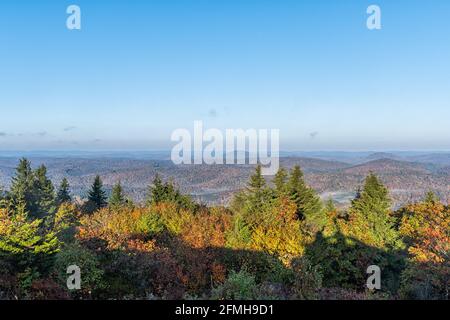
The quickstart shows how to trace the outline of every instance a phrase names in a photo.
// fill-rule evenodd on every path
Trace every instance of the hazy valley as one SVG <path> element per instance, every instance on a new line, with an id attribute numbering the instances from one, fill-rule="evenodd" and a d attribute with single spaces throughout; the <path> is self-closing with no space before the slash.
<path id="1" fill-rule="evenodd" d="M 45 164 L 54 183 L 58 184 L 64 176 L 68 178 L 74 195 L 83 197 L 96 174 L 101 174 L 106 188 L 110 190 L 115 182 L 121 181 L 128 195 L 135 200 L 140 201 L 144 199 L 147 188 L 157 172 L 165 179 L 173 179 L 181 190 L 192 195 L 202 202 L 212 204 L 227 204 L 233 193 L 245 187 L 246 182 L 253 171 L 253 165 L 185 165 L 177 166 L 172 163 L 164 152 L 134 153 L 79 153 L 59 154 L 41 152 L 28 154 L 6 153 L 0 155 L 0 186 L 8 187 L 19 158 L 24 155 L 32 161 L 33 166 Z M 297 164 L 303 169 L 307 182 L 324 198 L 331 197 L 340 204 L 346 205 L 369 172 L 375 172 L 389 188 L 395 205 L 398 206 L 406 202 L 419 200 L 427 190 L 432 190 L 445 202 L 450 202 L 450 153 L 373 153 L 331 152 L 282 153 L 280 165 L 289 168 Z"/>

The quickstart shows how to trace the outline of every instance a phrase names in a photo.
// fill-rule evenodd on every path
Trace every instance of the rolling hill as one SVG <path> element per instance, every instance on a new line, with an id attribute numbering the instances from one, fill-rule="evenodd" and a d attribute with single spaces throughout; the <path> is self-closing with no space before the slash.
<path id="1" fill-rule="evenodd" d="M 245 187 L 247 181 L 255 166 L 247 165 L 175 165 L 169 160 L 103 156 L 99 157 L 49 157 L 39 156 L 30 158 L 34 167 L 44 163 L 47 167 L 49 175 L 55 184 L 59 184 L 63 177 L 67 177 L 71 185 L 73 194 L 84 197 L 96 174 L 101 175 L 107 190 L 111 189 L 113 184 L 120 181 L 129 195 L 137 201 L 144 201 L 146 190 L 157 172 L 165 179 L 173 179 L 183 192 L 189 193 L 199 200 L 208 203 L 227 204 L 234 193 Z M 372 172 L 378 175 L 390 190 L 395 206 L 420 199 L 429 190 L 433 190 L 445 201 L 450 201 L 450 166 L 441 166 L 434 164 L 382 158 L 355 164 L 351 164 L 342 161 L 290 156 L 280 158 L 280 165 L 289 168 L 299 164 L 305 173 L 306 181 L 324 198 L 331 197 L 343 205 L 347 204 L 363 181 L 366 175 Z M 18 161 L 18 157 L 0 157 L 0 185 L 8 187 Z"/>

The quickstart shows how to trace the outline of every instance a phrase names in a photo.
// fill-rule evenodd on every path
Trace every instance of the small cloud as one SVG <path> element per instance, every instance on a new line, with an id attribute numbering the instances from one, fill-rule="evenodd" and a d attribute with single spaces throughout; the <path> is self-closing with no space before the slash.
<path id="1" fill-rule="evenodd" d="M 73 126 L 69 126 L 65 128 L 62 130 L 66 132 L 68 131 L 71 131 L 77 129 L 77 127 Z"/>
<path id="2" fill-rule="evenodd" d="M 310 138 L 312 139 L 316 138 L 319 133 L 318 131 L 315 131 L 310 133 Z"/>
<path id="3" fill-rule="evenodd" d="M 42 131 L 35 134 L 41 137 L 43 137 L 47 135 L 47 132 L 46 131 Z"/>
<path id="4" fill-rule="evenodd" d="M 208 113 L 209 116 L 213 118 L 217 117 L 217 113 L 216 109 L 210 109 Z"/>
<path id="5" fill-rule="evenodd" d="M 0 137 L 4 137 L 8 135 L 8 134 L 4 132 L 0 132 Z"/>

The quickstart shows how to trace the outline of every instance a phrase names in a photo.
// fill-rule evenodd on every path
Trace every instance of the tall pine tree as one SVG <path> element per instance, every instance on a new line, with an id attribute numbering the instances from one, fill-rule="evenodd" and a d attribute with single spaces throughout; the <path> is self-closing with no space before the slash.
<path id="1" fill-rule="evenodd" d="M 285 194 L 287 190 L 287 183 L 286 185 L 287 179 L 287 173 L 285 169 L 281 167 L 276 174 L 273 180 L 274 186 L 275 184 L 275 189 L 278 196 Z"/>
<path id="2" fill-rule="evenodd" d="M 33 186 L 33 190 L 35 197 L 37 208 L 37 214 L 39 217 L 43 217 L 54 214 L 56 211 L 56 199 L 55 190 L 52 182 L 47 176 L 47 171 L 46 166 L 42 165 L 37 169 L 35 170 L 34 177 L 35 177 Z"/>
<path id="3" fill-rule="evenodd" d="M 257 165 L 255 172 L 250 178 L 247 188 L 248 204 L 248 208 L 250 212 L 255 211 L 260 211 L 267 200 L 271 200 L 268 194 L 269 190 L 266 186 L 266 182 L 262 174 L 261 165 Z"/>
<path id="4" fill-rule="evenodd" d="M 42 219 L 29 219 L 27 212 L 25 210 L 25 205 L 22 201 L 15 209 L 13 213 L 6 209 L 0 209 L 0 261 L 11 261 L 15 272 L 22 271 L 27 269 L 31 270 L 46 269 L 51 262 L 52 255 L 59 250 L 60 244 L 54 232 L 46 230 Z"/>
<path id="5" fill-rule="evenodd" d="M 291 171 L 287 187 L 288 192 L 292 200 L 296 203 L 297 207 L 297 216 L 301 219 L 310 219 L 314 220 L 322 214 L 322 204 L 320 199 L 313 189 L 307 186 L 304 180 L 303 173 L 299 166 L 295 166 Z"/>
<path id="6" fill-rule="evenodd" d="M 151 206 L 163 202 L 169 202 L 177 204 L 180 207 L 187 209 L 194 209 L 198 206 L 192 199 L 189 195 L 182 194 L 172 181 L 169 181 L 164 183 L 158 175 L 156 175 L 153 181 L 152 185 L 150 185 L 148 189 L 147 200 L 147 205 Z"/>
<path id="7" fill-rule="evenodd" d="M 16 208 L 23 203 L 25 210 L 31 218 L 42 218 L 54 214 L 56 210 L 55 195 L 54 187 L 51 181 L 47 176 L 47 168 L 43 165 L 34 171 L 31 168 L 31 164 L 27 159 L 23 158 L 19 161 L 15 176 L 13 177 L 10 192 L 10 198 L 14 207 Z"/>
<path id="8" fill-rule="evenodd" d="M 395 221 L 390 209 L 391 203 L 387 189 L 372 172 L 366 178 L 363 188 L 359 193 L 357 198 L 354 199 L 349 210 L 349 229 L 353 237 L 369 245 L 379 248 L 392 248 L 400 246 L 398 234 L 394 227 Z"/>
<path id="9" fill-rule="evenodd" d="M 10 191 L 10 196 L 13 203 L 16 208 L 19 204 L 23 204 L 25 212 L 36 212 L 37 209 L 35 201 L 35 197 L 33 187 L 34 176 L 33 172 L 31 168 L 31 163 L 25 158 L 21 158 L 16 169 L 16 173 L 12 180 Z"/>
<path id="10" fill-rule="evenodd" d="M 126 200 L 124 195 L 122 186 L 120 182 L 120 180 L 118 183 L 113 186 L 111 195 L 109 201 L 109 206 L 112 208 L 118 208 L 122 206 L 126 203 Z"/>
<path id="11" fill-rule="evenodd" d="M 57 204 L 60 205 L 64 203 L 70 203 L 72 200 L 70 193 L 70 186 L 67 179 L 65 178 L 64 177 L 59 187 L 57 194 Z"/>
<path id="12" fill-rule="evenodd" d="M 99 209 L 107 206 L 107 198 L 106 193 L 103 189 L 103 184 L 101 179 L 99 175 L 98 174 L 95 178 L 94 182 L 88 195 L 88 199 L 95 207 L 95 209 Z"/>
<path id="13" fill-rule="evenodd" d="M 150 185 L 148 189 L 147 202 L 148 205 L 155 204 L 167 200 L 166 198 L 167 196 L 166 187 L 158 174 L 156 174 L 154 179 L 152 183 L 152 185 Z"/>

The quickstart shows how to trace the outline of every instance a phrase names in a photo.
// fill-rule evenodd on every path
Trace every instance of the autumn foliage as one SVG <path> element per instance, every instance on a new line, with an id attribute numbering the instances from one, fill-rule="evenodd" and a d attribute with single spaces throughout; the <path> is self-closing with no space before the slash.
<path id="1" fill-rule="evenodd" d="M 296 167 L 289 172 L 282 168 L 272 182 L 263 178 L 259 167 L 251 178 L 248 187 L 237 194 L 229 207 L 209 207 L 196 203 L 189 196 L 181 194 L 171 182 L 164 182 L 157 176 L 152 183 L 146 203 L 136 204 L 126 198 L 119 183 L 108 205 L 98 176 L 94 182 L 90 201 L 98 200 L 94 207 L 72 202 L 67 179 L 63 182 L 58 193 L 49 187 L 44 168 L 34 174 L 24 159 L 19 166 L 13 190 L 0 198 L 0 270 L 0 299 L 334 299 L 382 299 L 387 298 L 448 299 L 450 226 L 450 208 L 429 195 L 422 203 L 409 204 L 392 212 L 388 191 L 375 175 L 369 175 L 348 209 L 337 209 L 331 200 L 324 205 L 314 191 L 305 184 L 300 168 Z M 366 268 L 374 263 L 382 268 L 383 285 L 380 291 L 369 291 L 366 286 Z M 75 264 L 84 271 L 81 290 L 70 291 L 66 286 L 66 267 Z M 43 187 L 37 194 L 33 180 L 39 178 Z"/>

